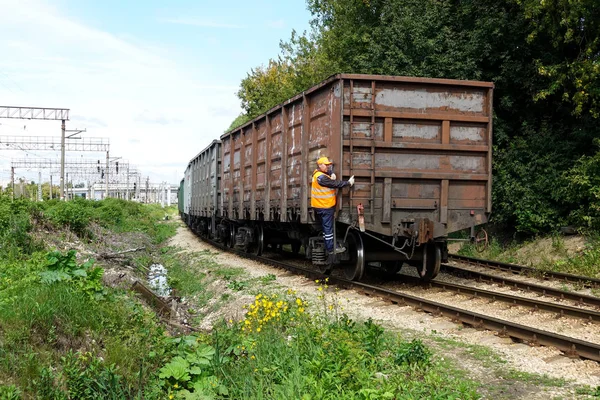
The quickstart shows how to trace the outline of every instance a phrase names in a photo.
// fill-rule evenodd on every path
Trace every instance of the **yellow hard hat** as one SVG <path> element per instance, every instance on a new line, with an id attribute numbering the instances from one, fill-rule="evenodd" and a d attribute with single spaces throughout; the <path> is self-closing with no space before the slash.
<path id="1" fill-rule="evenodd" d="M 322 157 L 318 159 L 317 162 L 318 165 L 323 164 L 328 165 L 333 164 L 328 157 Z"/>

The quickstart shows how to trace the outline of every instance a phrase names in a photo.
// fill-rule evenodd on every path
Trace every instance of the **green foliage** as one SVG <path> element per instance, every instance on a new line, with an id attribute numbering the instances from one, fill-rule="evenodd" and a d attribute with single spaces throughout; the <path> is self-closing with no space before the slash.
<path id="1" fill-rule="evenodd" d="M 4 385 L 0 384 L 0 398 L 4 400 L 20 400 L 21 398 L 21 392 L 16 386 L 12 385 Z"/>
<path id="2" fill-rule="evenodd" d="M 34 208 L 31 203 L 26 200 L 19 200 L 11 201 L 8 196 L 0 196 L 0 256 L 8 258 L 15 258 L 30 254 L 40 247 L 33 238 L 29 234 L 32 228 L 31 220 Z"/>
<path id="3" fill-rule="evenodd" d="M 399 365 L 415 365 L 421 367 L 426 367 L 430 365 L 431 361 L 431 352 L 424 345 L 421 340 L 415 339 L 412 341 L 401 345 L 396 352 L 395 357 L 395 363 Z"/>
<path id="4" fill-rule="evenodd" d="M 600 76 L 600 13 L 597 2 L 593 0 L 570 1 L 566 0 L 556 0 L 551 2 L 531 0 L 519 1 L 530 24 L 529 42 L 545 41 L 549 51 L 545 56 L 535 60 L 539 74 L 547 78 L 547 85 L 536 94 L 536 99 L 543 99 L 552 95 L 558 95 L 572 106 L 574 114 L 581 115 L 588 112 L 596 118 L 600 116 L 600 87 L 598 83 Z"/>
<path id="5" fill-rule="evenodd" d="M 215 368 L 225 360 L 217 358 L 215 348 L 209 345 L 200 342 L 200 339 L 193 336 L 185 336 L 173 339 L 171 343 L 175 345 L 170 361 L 160 369 L 159 376 L 165 389 L 169 393 L 177 393 L 178 398 L 213 398 L 218 395 L 226 397 L 229 393 L 227 388 L 215 375 Z"/>
<path id="6" fill-rule="evenodd" d="M 197 339 L 201 341 L 210 341 L 216 352 L 214 359 L 219 358 L 219 367 L 214 370 L 219 382 L 226 382 L 230 398 L 297 398 L 326 399 L 341 398 L 364 399 L 419 398 L 444 399 L 449 398 L 478 399 L 471 381 L 456 378 L 450 368 L 443 369 L 431 360 L 431 352 L 420 342 L 412 345 L 389 333 L 371 320 L 359 325 L 344 315 L 330 318 L 308 313 L 313 306 L 300 298 L 291 290 L 285 295 L 256 295 L 256 301 L 247 307 L 248 312 L 244 321 L 216 327 L 212 336 Z M 396 349 L 405 349 L 406 363 L 396 361 Z M 326 285 L 322 285 L 320 293 L 328 289 Z"/>
<path id="7" fill-rule="evenodd" d="M 59 226 L 67 227 L 79 236 L 82 237 L 90 236 L 87 229 L 92 219 L 92 212 L 89 206 L 89 201 L 78 198 L 68 202 L 55 200 L 46 203 L 46 207 L 45 214 L 51 222 Z"/>
<path id="8" fill-rule="evenodd" d="M 106 292 L 102 283 L 103 268 L 98 267 L 92 268 L 95 260 L 89 260 L 82 264 L 78 264 L 76 258 L 76 253 L 73 249 L 64 254 L 57 251 L 48 253 L 47 258 L 46 271 L 40 272 L 41 282 L 45 284 L 51 284 L 62 281 L 69 281 L 78 286 L 81 290 L 89 295 L 98 299 L 102 298 Z"/>
<path id="9" fill-rule="evenodd" d="M 227 286 L 228 288 L 234 291 L 240 291 L 246 289 L 248 286 L 248 282 L 246 281 L 241 281 L 233 280 L 229 282 Z"/>
<path id="10" fill-rule="evenodd" d="M 600 230 L 600 149 L 592 156 L 582 156 L 573 167 L 563 174 L 564 185 L 561 185 L 559 190 L 560 198 L 571 207 L 570 218 L 574 223 L 584 227 L 596 230 Z M 596 145 L 600 147 L 600 139 L 595 140 Z"/>

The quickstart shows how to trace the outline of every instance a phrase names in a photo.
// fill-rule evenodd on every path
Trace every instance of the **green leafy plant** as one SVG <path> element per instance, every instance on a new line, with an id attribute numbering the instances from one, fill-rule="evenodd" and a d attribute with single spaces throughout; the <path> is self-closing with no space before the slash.
<path id="1" fill-rule="evenodd" d="M 16 386 L 12 385 L 0 385 L 0 399 L 7 400 L 20 400 L 21 398 L 21 392 Z"/>
<path id="2" fill-rule="evenodd" d="M 248 282 L 246 281 L 241 281 L 233 280 L 228 284 L 228 288 L 235 291 L 240 291 L 248 287 Z"/>
<path id="3" fill-rule="evenodd" d="M 399 365 L 414 365 L 420 367 L 426 367 L 430 365 L 431 351 L 419 339 L 415 339 L 410 342 L 404 343 L 397 349 L 395 356 L 395 363 Z"/>
<path id="4" fill-rule="evenodd" d="M 102 281 L 103 269 L 99 267 L 93 268 L 94 260 L 88 260 L 82 264 L 78 264 L 76 258 L 76 252 L 70 249 L 66 254 L 56 251 L 48 253 L 47 258 L 46 270 L 40 273 L 41 282 L 45 284 L 52 284 L 56 282 L 65 281 L 74 282 L 79 288 L 93 297 L 100 298 L 105 295 L 106 292 L 103 286 Z"/>
<path id="5" fill-rule="evenodd" d="M 184 336 L 182 337 L 173 339 L 172 343 L 176 345 L 174 352 L 175 356 L 159 370 L 159 378 L 163 380 L 165 389 L 169 392 L 175 392 L 181 398 L 211 398 L 214 394 L 224 395 L 228 395 L 228 390 L 219 380 L 215 375 L 215 368 L 214 363 L 216 359 L 221 363 L 225 359 L 217 357 L 215 348 L 207 344 L 200 342 L 196 336 Z"/>

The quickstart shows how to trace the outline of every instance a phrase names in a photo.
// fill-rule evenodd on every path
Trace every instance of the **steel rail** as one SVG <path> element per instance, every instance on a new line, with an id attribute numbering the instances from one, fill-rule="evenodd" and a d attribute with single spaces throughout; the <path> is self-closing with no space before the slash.
<path id="1" fill-rule="evenodd" d="M 568 283 L 581 284 L 587 287 L 592 287 L 596 288 L 600 287 L 600 279 L 575 275 L 573 274 L 542 270 L 530 267 L 514 264 L 482 259 L 454 254 L 450 254 L 449 259 L 477 266 L 519 274 L 535 276 L 540 276 L 544 279 L 557 279 Z"/>
<path id="2" fill-rule="evenodd" d="M 502 277 L 455 266 L 441 264 L 441 271 L 448 272 L 455 274 L 459 273 L 468 275 L 482 282 L 494 283 L 499 285 L 533 292 L 548 296 L 551 296 L 561 300 L 571 300 L 583 305 L 594 306 L 600 309 L 600 298 L 574 292 L 570 292 L 545 286 Z"/>
<path id="3" fill-rule="evenodd" d="M 425 288 L 437 288 L 476 298 L 484 298 L 505 303 L 532 308 L 534 311 L 541 310 L 552 312 L 562 316 L 566 315 L 587 320 L 591 322 L 600 322 L 600 312 L 564 305 L 555 304 L 548 302 L 516 296 L 508 294 L 490 291 L 463 285 L 437 281 L 433 281 L 423 284 L 418 278 L 404 275 L 399 275 L 402 282 L 409 282 L 413 284 L 419 284 Z"/>
<path id="4" fill-rule="evenodd" d="M 334 284 L 344 288 L 357 290 L 367 295 L 378 296 L 395 304 L 406 305 L 439 316 L 444 316 L 458 322 L 480 329 L 486 329 L 498 332 L 500 336 L 510 337 L 534 345 L 552 346 L 564 352 L 571 357 L 578 357 L 600 361 L 600 344 L 593 343 L 549 332 L 458 308 L 433 301 L 367 284 L 348 280 L 333 275 L 328 276 L 330 284 Z M 326 275 L 295 265 L 280 261 L 235 250 L 213 241 L 204 237 L 199 238 L 222 250 L 231 251 L 240 256 L 300 274 L 310 278 L 325 278 Z"/>

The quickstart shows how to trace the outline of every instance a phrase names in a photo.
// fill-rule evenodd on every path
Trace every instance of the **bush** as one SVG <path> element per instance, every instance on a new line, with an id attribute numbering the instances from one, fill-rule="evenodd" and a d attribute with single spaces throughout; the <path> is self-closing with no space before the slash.
<path id="1" fill-rule="evenodd" d="M 563 174 L 563 184 L 558 186 L 559 194 L 570 207 L 572 210 L 569 216 L 572 222 L 589 229 L 600 230 L 600 149 L 594 156 L 585 156 L 581 157 L 573 168 Z M 600 146 L 600 139 L 595 140 L 596 145 Z"/>

